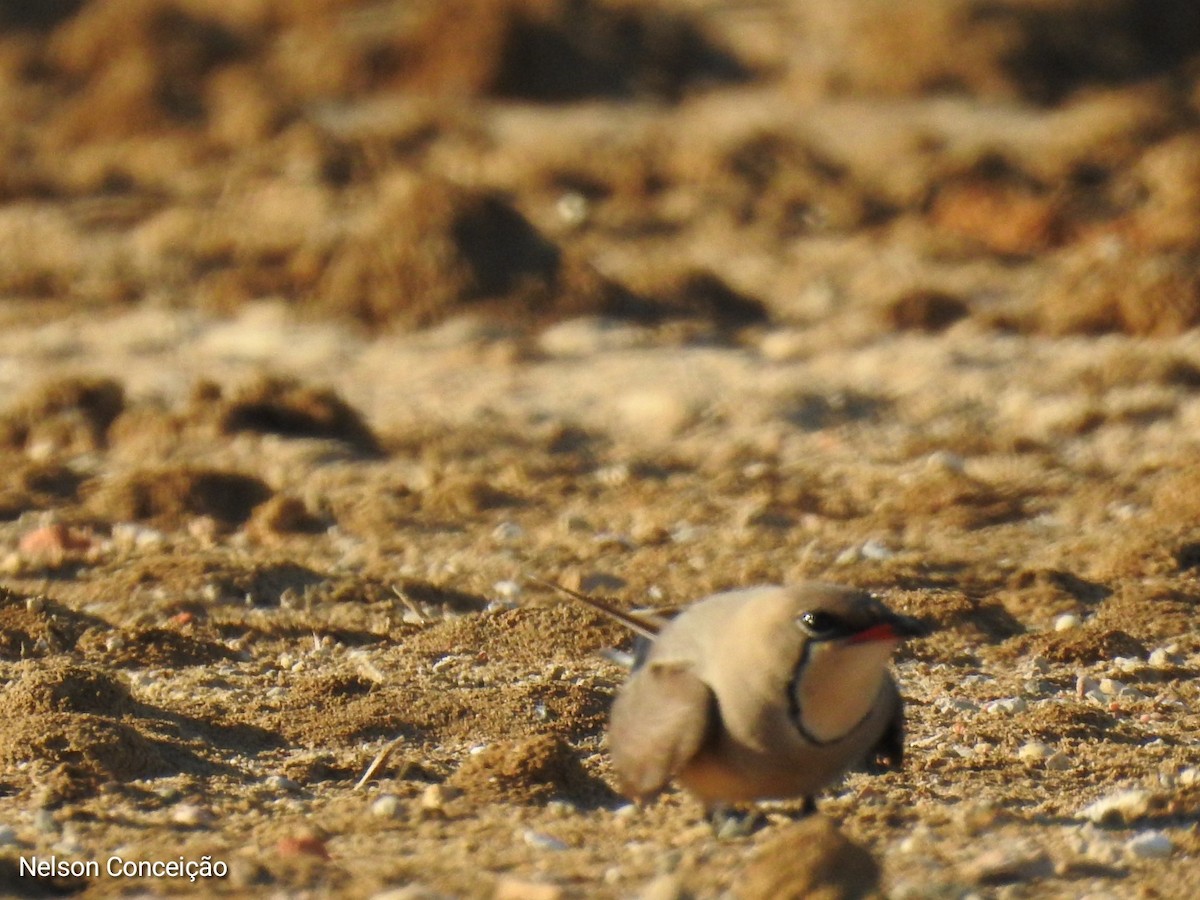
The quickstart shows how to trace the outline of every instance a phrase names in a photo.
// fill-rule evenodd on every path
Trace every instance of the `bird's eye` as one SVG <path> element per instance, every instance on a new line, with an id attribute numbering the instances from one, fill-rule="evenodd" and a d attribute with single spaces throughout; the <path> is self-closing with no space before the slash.
<path id="1" fill-rule="evenodd" d="M 799 626 L 813 638 L 831 637 L 841 630 L 842 624 L 835 616 L 823 611 L 808 611 L 801 614 L 798 619 Z"/>

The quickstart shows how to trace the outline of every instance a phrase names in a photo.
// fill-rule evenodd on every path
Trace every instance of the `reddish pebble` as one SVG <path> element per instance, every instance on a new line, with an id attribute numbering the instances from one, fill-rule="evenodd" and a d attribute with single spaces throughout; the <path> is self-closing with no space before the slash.
<path id="1" fill-rule="evenodd" d="M 331 858 L 324 841 L 316 836 L 308 835 L 309 836 L 288 837 L 281 839 L 276 846 L 276 852 L 281 856 L 299 856 L 303 855 L 314 856 L 327 860 Z"/>
<path id="2" fill-rule="evenodd" d="M 173 616 L 168 620 L 169 624 L 182 627 L 192 623 L 195 619 L 194 614 L 188 611 L 181 611 Z"/>
<path id="3" fill-rule="evenodd" d="M 30 556 L 60 556 L 69 551 L 90 549 L 92 542 L 90 536 L 60 523 L 56 523 L 35 529 L 23 535 L 19 543 L 19 551 Z"/>

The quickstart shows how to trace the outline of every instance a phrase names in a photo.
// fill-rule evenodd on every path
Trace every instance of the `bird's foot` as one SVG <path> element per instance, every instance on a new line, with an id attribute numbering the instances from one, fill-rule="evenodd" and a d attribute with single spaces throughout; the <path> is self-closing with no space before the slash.
<path id="1" fill-rule="evenodd" d="M 766 818 L 757 809 L 741 810 L 724 805 L 711 808 L 707 814 L 715 837 L 719 840 L 731 840 L 749 836 L 766 824 Z"/>

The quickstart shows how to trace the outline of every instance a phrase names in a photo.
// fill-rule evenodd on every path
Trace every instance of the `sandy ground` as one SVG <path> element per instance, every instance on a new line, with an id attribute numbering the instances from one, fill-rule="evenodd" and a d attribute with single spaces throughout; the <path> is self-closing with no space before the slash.
<path id="1" fill-rule="evenodd" d="M 965 0 L 903 6 L 873 3 L 354 3 L 95 1 L 1 6 L 0 257 L 0 889 L 10 894 L 603 898 L 858 896 L 877 864 L 883 897 L 1192 897 L 1200 895 L 1200 336 L 1200 20 L 1191 5 L 1106 2 L 1000 3 L 983 17 Z M 768 804 L 757 831 L 715 837 L 696 802 L 675 791 L 636 809 L 610 789 L 604 720 L 625 672 L 603 650 L 630 645 L 620 629 L 529 579 L 552 578 L 633 607 L 679 605 L 724 588 L 817 577 L 866 587 L 939 628 L 901 651 L 894 668 L 909 706 L 908 764 L 901 773 L 853 774 L 819 798 L 820 817 L 803 821 L 795 804 Z M 21 876 L 20 860 L 221 861 L 226 878 Z"/>

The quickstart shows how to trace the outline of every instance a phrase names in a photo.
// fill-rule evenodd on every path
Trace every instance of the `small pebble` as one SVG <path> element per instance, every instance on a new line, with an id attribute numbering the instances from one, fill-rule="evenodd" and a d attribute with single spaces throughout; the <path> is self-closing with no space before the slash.
<path id="1" fill-rule="evenodd" d="M 521 539 L 524 535 L 524 531 L 520 525 L 509 521 L 505 521 L 496 526 L 492 532 L 492 537 L 496 540 L 502 542 L 513 542 Z"/>
<path id="2" fill-rule="evenodd" d="M 1160 831 L 1147 831 L 1139 834 L 1129 840 L 1125 846 L 1127 851 L 1133 856 L 1144 859 L 1161 859 L 1169 857 L 1173 851 L 1173 844 L 1169 836 Z"/>
<path id="3" fill-rule="evenodd" d="M 1148 791 L 1140 789 L 1129 789 L 1114 793 L 1090 804 L 1079 811 L 1079 815 L 1097 824 L 1108 825 L 1117 825 L 1131 822 L 1145 815 L 1149 810 L 1152 796 Z"/>
<path id="4" fill-rule="evenodd" d="M 1081 625 L 1081 620 L 1079 616 L 1073 613 L 1069 613 L 1058 616 L 1054 622 L 1054 628 L 1055 632 L 1063 632 L 1077 628 Z"/>
<path id="5" fill-rule="evenodd" d="M 7 847 L 16 845 L 18 842 L 18 837 L 15 829 L 8 825 L 0 825 L 0 847 Z"/>
<path id="6" fill-rule="evenodd" d="M 967 699 L 942 696 L 935 700 L 935 706 L 938 710 L 948 712 L 971 712 L 979 710 L 979 705 Z"/>
<path id="7" fill-rule="evenodd" d="M 300 790 L 301 786 L 296 781 L 281 775 L 271 775 L 264 779 L 263 783 L 268 789 L 279 792 L 292 793 Z"/>
<path id="8" fill-rule="evenodd" d="M 895 556 L 895 552 L 880 541 L 876 539 L 869 539 L 862 546 L 860 550 L 862 558 L 869 560 L 880 561 L 885 561 Z"/>
<path id="9" fill-rule="evenodd" d="M 965 473 L 966 461 L 963 456 L 946 450 L 939 450 L 931 453 L 925 458 L 925 466 L 930 469 L 946 471 L 956 473 Z"/>
<path id="10" fill-rule="evenodd" d="M 1041 742 L 1034 741 L 1025 744 L 1019 749 L 1017 754 L 1019 759 L 1028 762 L 1035 762 L 1045 760 L 1053 756 L 1054 752 L 1053 748 Z"/>
<path id="11" fill-rule="evenodd" d="M 440 784 L 431 784 L 423 792 L 420 799 L 420 806 L 423 811 L 441 811 L 448 802 L 460 794 L 456 789 Z"/>
<path id="12" fill-rule="evenodd" d="M 1194 767 L 1190 767 L 1180 772 L 1178 776 L 1178 783 L 1182 786 L 1191 786 L 1200 783 L 1200 768 Z"/>
<path id="13" fill-rule="evenodd" d="M 277 842 L 276 847 L 277 854 L 285 857 L 312 856 L 327 860 L 331 858 L 324 839 L 314 834 L 305 834 L 283 838 Z"/>
<path id="14" fill-rule="evenodd" d="M 909 834 L 896 844 L 896 849 L 901 853 L 908 854 L 927 853 L 932 840 L 932 828 L 922 823 L 917 823 Z"/>
<path id="15" fill-rule="evenodd" d="M 521 836 L 527 845 L 538 849 L 555 851 L 559 851 L 567 849 L 567 844 L 555 837 L 530 829 L 526 829 Z"/>
<path id="16" fill-rule="evenodd" d="M 799 329 L 777 329 L 765 333 L 759 343 L 759 352 L 765 360 L 772 362 L 789 362 L 801 359 L 812 353 L 815 349 L 810 335 L 806 331 Z"/>
<path id="17" fill-rule="evenodd" d="M 560 219 L 567 225 L 576 226 L 583 224 L 588 217 L 591 203 L 586 196 L 576 191 L 569 191 L 562 194 L 555 203 L 555 210 Z"/>
<path id="18" fill-rule="evenodd" d="M 503 580 L 493 584 L 493 590 L 500 599 L 508 601 L 514 600 L 520 597 L 522 590 L 521 585 L 517 582 L 513 580 Z"/>
<path id="19" fill-rule="evenodd" d="M 370 807 L 371 814 L 376 817 L 386 819 L 397 818 L 401 813 L 403 806 L 402 801 L 397 796 L 389 794 L 384 794 L 373 801 Z"/>
<path id="20" fill-rule="evenodd" d="M 215 821 L 215 817 L 211 811 L 200 805 L 192 803 L 180 803 L 171 810 L 170 819 L 173 823 L 187 827 L 195 827 L 209 824 Z"/>
<path id="21" fill-rule="evenodd" d="M 625 426 L 635 431 L 643 438 L 662 441 L 676 437 L 695 421 L 698 411 L 691 400 L 680 390 L 669 387 L 653 386 L 619 392 L 615 402 L 617 412 Z"/>
<path id="22" fill-rule="evenodd" d="M 1148 659 L 1148 664 L 1153 667 L 1158 668 L 1169 668 L 1172 664 L 1171 655 L 1163 648 L 1158 648 L 1150 653 Z"/>
<path id="23" fill-rule="evenodd" d="M 861 553 L 860 548 L 855 546 L 847 548 L 840 552 L 834 559 L 834 565 L 839 566 L 849 566 L 861 561 Z"/>
<path id="24" fill-rule="evenodd" d="M 602 484 L 608 487 L 619 487 L 629 482 L 632 476 L 632 471 L 626 463 L 615 463 L 599 468 L 595 473 L 595 478 Z"/>
<path id="25" fill-rule="evenodd" d="M 1027 709 L 1027 704 L 1021 697 L 998 699 L 984 704 L 983 709 L 985 712 L 995 714 L 1012 714 L 1022 712 Z"/>

